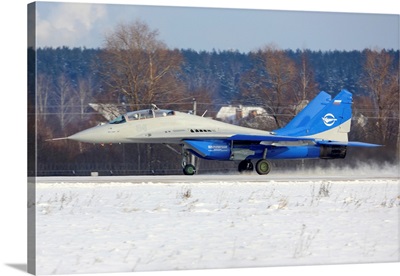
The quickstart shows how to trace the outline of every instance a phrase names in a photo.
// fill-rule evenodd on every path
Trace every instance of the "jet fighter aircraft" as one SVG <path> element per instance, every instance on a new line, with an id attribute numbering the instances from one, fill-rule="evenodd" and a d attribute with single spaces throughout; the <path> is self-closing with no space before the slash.
<path id="1" fill-rule="evenodd" d="M 269 173 L 271 168 L 269 160 L 278 159 L 296 159 L 317 158 L 328 159 L 345 158 L 348 147 L 375 147 L 379 145 L 360 142 L 348 141 L 348 134 L 351 126 L 352 108 L 352 94 L 343 89 L 333 100 L 328 93 L 322 91 L 291 121 L 283 128 L 272 131 L 266 131 L 242 127 L 203 117 L 171 110 L 160 109 L 155 106 L 149 109 L 129 112 L 105 124 L 99 125 L 82 131 L 65 138 L 82 142 L 95 143 L 146 143 L 177 144 L 181 146 L 182 166 L 184 175 L 192 175 L 196 173 L 195 165 L 189 163 L 189 154 L 193 154 L 197 157 L 210 160 L 233 161 L 240 161 L 238 168 L 239 172 L 255 171 L 262 176 Z"/>

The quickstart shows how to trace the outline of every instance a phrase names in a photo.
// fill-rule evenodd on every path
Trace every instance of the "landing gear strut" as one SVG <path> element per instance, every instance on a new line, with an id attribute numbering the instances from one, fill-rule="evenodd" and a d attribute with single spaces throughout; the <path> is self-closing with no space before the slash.
<path id="1" fill-rule="evenodd" d="M 182 163 L 183 173 L 186 175 L 194 175 L 196 172 L 196 167 L 194 165 L 186 163 L 189 156 L 189 152 L 185 150 L 183 146 L 182 147 Z"/>

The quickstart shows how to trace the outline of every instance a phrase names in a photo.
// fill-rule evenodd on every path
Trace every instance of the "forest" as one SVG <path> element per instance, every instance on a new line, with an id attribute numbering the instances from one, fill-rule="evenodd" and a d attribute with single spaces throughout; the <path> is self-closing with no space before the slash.
<path id="1" fill-rule="evenodd" d="M 262 107 L 273 120 L 266 123 L 263 117 L 239 121 L 241 125 L 271 130 L 282 127 L 301 110 L 302 106 L 322 90 L 334 96 L 344 88 L 353 93 L 353 120 L 349 139 L 385 145 L 378 149 L 351 149 L 344 160 L 327 161 L 338 166 L 354 166 L 360 161 L 379 165 L 383 162 L 398 162 L 400 138 L 399 127 L 399 50 L 387 49 L 365 49 L 361 51 L 313 51 L 305 49 L 283 50 L 272 44 L 262 46 L 258 51 L 243 53 L 236 51 L 196 51 L 189 49 L 170 49 L 157 38 L 157 31 L 151 30 L 143 23 L 137 22 L 130 26 L 120 26 L 106 38 L 104 47 L 95 49 L 65 47 L 28 49 L 28 175 L 87 175 L 98 171 L 100 175 L 181 174 L 181 156 L 163 145 L 114 144 L 110 145 L 88 144 L 65 140 L 51 142 L 47 139 L 67 136 L 108 120 L 91 108 L 88 103 L 112 104 L 125 111 L 148 108 L 152 103 L 162 108 L 189 111 L 193 109 L 193 99 L 197 99 L 197 113 L 201 115 L 207 110 L 207 116 L 214 118 L 220 107 L 245 105 Z M 236 171 L 237 163 L 200 160 L 197 164 L 200 173 L 215 173 Z M 295 169 L 304 166 L 329 166 L 326 160 L 288 161 L 274 161 L 276 169 Z M 133 29 L 141 35 L 134 36 L 129 32 Z"/>

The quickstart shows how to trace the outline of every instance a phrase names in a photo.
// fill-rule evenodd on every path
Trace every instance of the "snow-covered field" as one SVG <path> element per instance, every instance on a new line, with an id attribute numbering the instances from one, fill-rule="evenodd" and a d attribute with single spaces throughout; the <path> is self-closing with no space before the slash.
<path id="1" fill-rule="evenodd" d="M 399 261 L 399 219 L 400 197 L 398 172 L 373 176 L 367 171 L 363 174 L 351 172 L 340 176 L 310 173 L 290 175 L 271 174 L 267 177 L 252 175 L 181 176 L 38 178 L 36 188 L 36 204 L 30 203 L 30 209 L 36 207 L 37 274 L 60 274 L 215 268 L 273 266 L 291 265 L 384 262 Z"/>

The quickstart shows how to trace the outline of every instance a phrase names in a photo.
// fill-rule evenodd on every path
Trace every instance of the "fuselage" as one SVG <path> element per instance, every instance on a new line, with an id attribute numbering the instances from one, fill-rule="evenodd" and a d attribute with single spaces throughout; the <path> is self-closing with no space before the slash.
<path id="1" fill-rule="evenodd" d="M 128 113 L 111 122 L 93 127 L 75 134 L 67 138 L 74 140 L 91 143 L 154 143 L 179 144 L 186 139 L 221 139 L 230 137 L 238 133 L 258 135 L 273 135 L 271 132 L 247 128 L 238 126 L 203 117 L 170 110 L 149 110 L 147 114 L 135 112 Z"/>
<path id="2" fill-rule="evenodd" d="M 274 137 L 276 135 L 272 132 L 242 127 L 203 117 L 169 110 L 154 110 L 150 109 L 127 113 L 106 124 L 101 124 L 68 137 L 70 139 L 83 142 L 107 144 L 118 143 L 139 143 L 184 144 L 185 149 L 197 156 L 201 158 L 213 160 L 233 160 L 256 159 L 267 157 L 270 159 L 279 159 L 316 158 L 320 157 L 320 149 L 312 143 L 294 142 L 265 143 L 235 140 L 229 139 L 239 133 L 242 135 Z M 268 154 L 265 153 L 268 147 Z"/>

